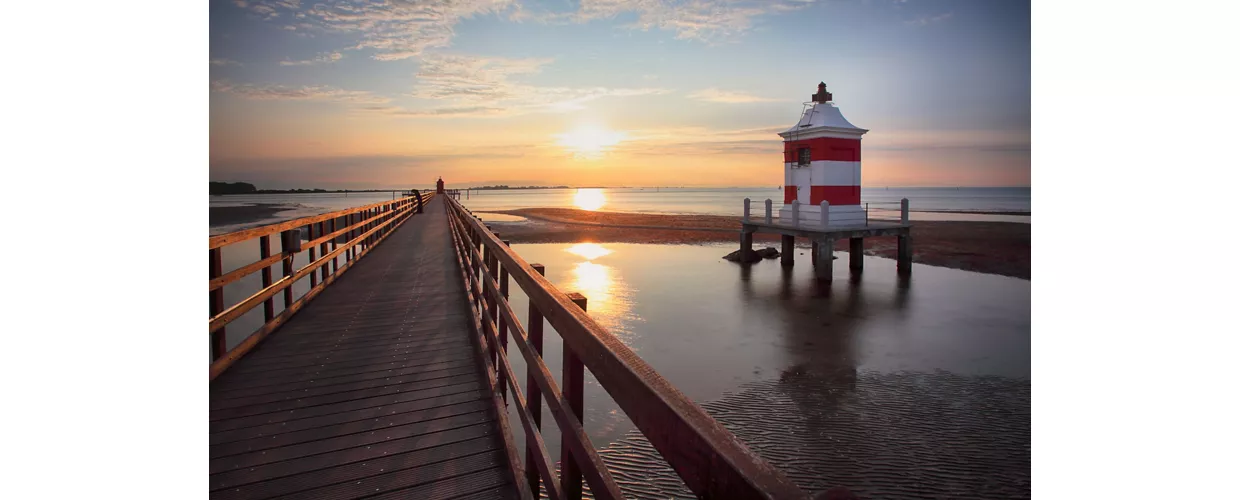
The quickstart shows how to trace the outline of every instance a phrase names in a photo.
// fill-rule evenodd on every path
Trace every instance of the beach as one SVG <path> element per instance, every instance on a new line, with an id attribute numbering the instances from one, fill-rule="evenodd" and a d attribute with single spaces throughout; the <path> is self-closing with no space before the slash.
<path id="1" fill-rule="evenodd" d="M 506 239 L 514 243 L 573 243 L 577 242 L 675 244 L 738 243 L 741 218 L 732 216 L 654 214 L 592 211 L 564 208 L 529 208 L 476 213 Z M 928 265 L 1030 279 L 1030 256 L 1031 224 L 1005 222 L 946 221 L 914 221 L 912 231 L 914 262 Z M 865 238 L 866 254 L 895 259 L 896 238 Z M 779 246 L 779 235 L 756 234 L 755 245 Z M 836 251 L 847 252 L 849 243 L 843 239 L 836 244 Z M 798 239 L 798 246 L 808 248 L 808 242 Z M 513 216 L 525 219 L 516 221 Z"/>

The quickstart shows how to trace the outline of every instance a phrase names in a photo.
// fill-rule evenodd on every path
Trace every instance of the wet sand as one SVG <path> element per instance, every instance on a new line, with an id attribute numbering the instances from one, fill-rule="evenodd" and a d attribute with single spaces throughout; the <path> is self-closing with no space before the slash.
<path id="1" fill-rule="evenodd" d="M 524 217 L 529 222 L 488 221 L 507 240 L 518 243 L 618 242 L 664 244 L 700 244 L 738 241 L 740 218 L 727 216 L 646 214 L 590 211 L 561 208 L 532 208 L 494 212 L 500 214 Z M 915 221 L 912 230 L 914 262 L 935 266 L 1030 279 L 1030 256 L 1031 224 L 1003 222 L 944 221 Z M 865 245 L 866 254 L 895 259 L 896 238 L 866 238 Z M 754 242 L 778 248 L 779 235 L 757 234 Z M 836 252 L 848 252 L 848 241 L 842 240 L 836 244 Z M 809 246 L 804 241 L 798 241 L 798 245 Z M 487 220 L 487 212 L 478 215 Z"/>
<path id="2" fill-rule="evenodd" d="M 291 209 L 287 205 L 281 204 L 254 204 L 256 205 L 239 206 L 209 207 L 209 223 L 211 227 L 239 224 L 257 221 L 269 218 L 282 211 Z"/>
<path id="3" fill-rule="evenodd" d="M 962 499 L 1029 498 L 1031 493 L 1030 462 L 1030 382 L 999 377 L 966 377 L 942 371 L 931 373 L 846 373 L 824 374 L 800 368 L 787 371 L 776 381 L 747 384 L 727 397 L 703 404 L 703 408 L 762 457 L 775 464 L 806 492 L 819 492 L 834 486 L 843 486 L 860 498 L 958 498 Z M 640 432 L 633 431 L 599 452 L 623 491 L 635 498 L 685 498 L 693 496 Z"/>

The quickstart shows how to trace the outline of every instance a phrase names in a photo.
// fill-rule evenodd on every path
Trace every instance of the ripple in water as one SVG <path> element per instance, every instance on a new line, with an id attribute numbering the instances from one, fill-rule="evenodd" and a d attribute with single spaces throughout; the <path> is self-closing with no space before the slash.
<path id="1" fill-rule="evenodd" d="M 784 372 L 779 380 L 742 385 L 740 391 L 702 406 L 754 451 L 784 471 L 800 487 L 811 494 L 843 485 L 862 498 L 948 498 L 979 499 L 1030 498 L 1030 382 L 1026 379 L 958 375 L 946 372 L 924 373 L 888 373 L 844 371 L 820 373 L 800 367 Z M 642 498 L 690 498 L 694 497 L 639 431 L 634 431 L 599 452 L 627 496 Z"/>

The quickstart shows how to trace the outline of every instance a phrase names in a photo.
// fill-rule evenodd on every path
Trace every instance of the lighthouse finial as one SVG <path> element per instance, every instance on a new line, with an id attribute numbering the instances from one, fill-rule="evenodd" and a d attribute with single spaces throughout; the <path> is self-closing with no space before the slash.
<path id="1" fill-rule="evenodd" d="M 818 103 L 824 103 L 832 101 L 832 94 L 826 91 L 825 82 L 820 82 L 818 85 L 818 92 L 811 96 L 812 101 Z"/>

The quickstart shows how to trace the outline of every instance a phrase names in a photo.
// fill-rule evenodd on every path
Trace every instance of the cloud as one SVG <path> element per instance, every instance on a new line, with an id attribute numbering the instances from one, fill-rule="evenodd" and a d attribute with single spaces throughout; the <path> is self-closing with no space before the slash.
<path id="1" fill-rule="evenodd" d="M 922 16 L 916 19 L 905 21 L 907 25 L 923 26 L 948 20 L 953 17 L 953 13 L 950 12 L 932 16 Z"/>
<path id="2" fill-rule="evenodd" d="M 326 52 L 318 54 L 315 58 L 307 60 L 297 60 L 299 61 L 286 60 L 279 63 L 282 66 L 303 66 L 319 64 L 328 64 L 336 62 L 343 58 L 343 55 L 339 52 Z"/>
<path id="3" fill-rule="evenodd" d="M 466 106 L 464 107 L 446 107 L 421 110 L 411 110 L 397 107 L 381 110 L 387 114 L 395 116 L 414 117 L 458 117 L 497 116 L 505 114 L 506 110 L 502 108 L 483 106 Z"/>
<path id="4" fill-rule="evenodd" d="M 227 66 L 232 65 L 241 66 L 241 63 L 233 60 L 224 58 L 218 59 L 211 59 L 210 64 L 214 66 Z"/>
<path id="5" fill-rule="evenodd" d="M 365 104 L 369 103 L 376 104 L 389 102 L 390 99 L 364 91 L 354 91 L 341 89 L 328 86 L 308 86 L 292 87 L 279 85 L 261 84 L 235 84 L 225 81 L 216 81 L 211 83 L 212 92 L 231 93 L 247 99 L 260 100 L 279 100 L 324 101 Z"/>
<path id="6" fill-rule="evenodd" d="M 583 0 L 575 12 L 532 11 L 516 0 L 457 0 L 362 2 L 350 0 L 332 0 L 304 5 L 295 0 L 236 0 L 235 5 L 266 21 L 282 23 L 282 29 L 303 33 L 316 32 L 358 35 L 357 41 L 346 49 L 356 50 L 373 49 L 372 58 L 381 62 L 420 57 L 427 49 L 449 47 L 455 34 L 454 28 L 460 21 L 481 15 L 509 13 L 508 20 L 561 24 L 571 22 L 582 23 L 634 13 L 638 18 L 626 28 L 648 30 L 653 28 L 674 32 L 677 39 L 694 40 L 712 43 L 725 42 L 752 29 L 754 19 L 760 16 L 802 9 L 816 0 Z"/>
<path id="7" fill-rule="evenodd" d="M 404 59 L 419 56 L 428 48 L 449 46 L 454 35 L 454 26 L 462 20 L 481 15 L 501 12 L 515 4 L 513 0 L 468 0 L 394 1 L 375 3 L 340 0 L 321 2 L 303 9 L 299 2 L 287 0 L 256 0 L 248 2 L 237 2 L 237 5 L 269 21 L 276 20 L 283 12 L 289 21 L 283 28 L 295 31 L 316 30 L 329 33 L 357 34 L 360 39 L 350 49 L 370 49 L 375 51 L 373 59 L 386 61 Z"/>
<path id="8" fill-rule="evenodd" d="M 414 97 L 429 99 L 480 99 L 494 101 L 514 98 L 518 85 L 509 81 L 510 76 L 538 73 L 542 66 L 551 63 L 552 59 L 515 59 L 436 54 L 425 57 L 416 75 L 418 83 L 413 92 Z"/>
<path id="9" fill-rule="evenodd" d="M 996 129 L 994 130 L 876 130 L 866 135 L 863 141 L 863 150 L 890 151 L 966 150 L 996 152 L 1029 152 L 1031 144 L 1029 129 L 1020 129 L 1008 130 Z"/>
<path id="10" fill-rule="evenodd" d="M 411 95 L 416 98 L 449 102 L 449 106 L 435 109 L 394 113 L 407 116 L 509 116 L 520 114 L 542 112 L 561 112 L 582 109 L 585 103 L 601 98 L 649 95 L 670 93 L 664 88 L 554 87 L 536 86 L 513 81 L 513 77 L 535 74 L 552 59 L 516 59 L 462 55 L 426 54 L 416 77 L 417 81 Z M 476 103 L 486 102 L 485 106 Z"/>
<path id="11" fill-rule="evenodd" d="M 734 104 L 739 103 L 771 102 L 778 101 L 778 99 L 766 98 L 752 95 L 737 91 L 722 90 L 714 88 L 708 88 L 691 93 L 688 97 L 692 99 L 709 102 Z"/>
<path id="12" fill-rule="evenodd" d="M 726 41 L 751 29 L 753 18 L 767 14 L 796 10 L 809 5 L 814 0 L 690 0 L 684 1 L 662 0 L 582 0 L 580 8 L 573 18 L 579 22 L 613 18 L 621 14 L 632 12 L 637 14 L 638 20 L 626 27 L 634 29 L 648 30 L 654 28 L 676 32 L 676 39 L 696 40 L 711 43 Z"/>

